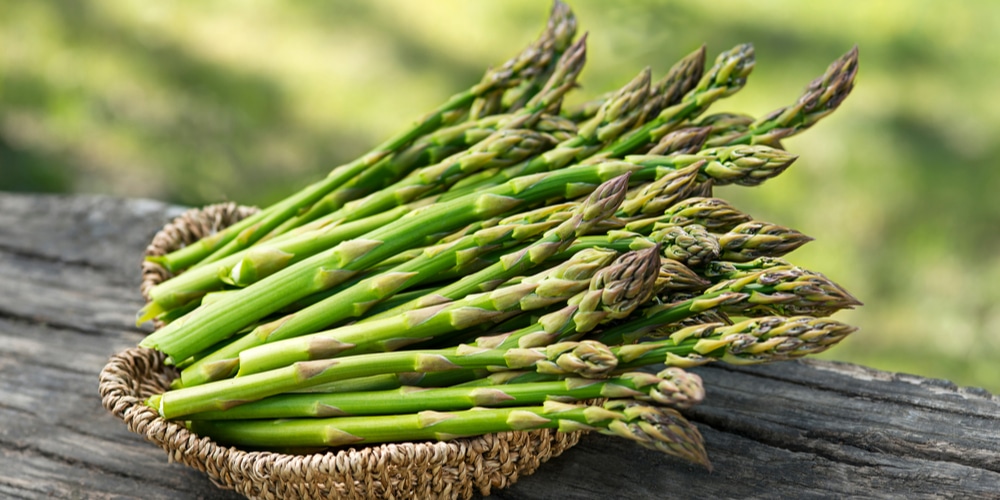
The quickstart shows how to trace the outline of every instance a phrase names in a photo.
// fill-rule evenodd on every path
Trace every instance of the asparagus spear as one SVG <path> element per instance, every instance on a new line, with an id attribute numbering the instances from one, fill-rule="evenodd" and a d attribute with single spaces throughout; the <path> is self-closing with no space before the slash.
<path id="1" fill-rule="evenodd" d="M 473 119 L 498 113 L 505 109 L 512 111 L 516 109 L 516 103 L 512 102 L 504 103 L 504 96 L 510 101 L 518 101 L 528 98 L 533 91 L 548 79 L 552 64 L 572 42 L 577 30 L 577 20 L 569 7 L 563 1 L 555 0 L 553 4 L 546 27 L 540 37 L 517 57 L 505 63 L 509 71 L 517 71 L 520 77 L 516 84 L 498 88 L 478 96 L 472 104 L 468 115 Z"/>
<path id="2" fill-rule="evenodd" d="M 350 163 L 337 167 L 324 179 L 308 186 L 297 193 L 228 228 L 198 242 L 161 257 L 148 257 L 149 260 L 159 263 L 173 273 L 201 262 L 211 262 L 240 248 L 244 248 L 268 233 L 283 221 L 320 199 L 332 190 L 345 183 L 382 159 L 422 136 L 435 130 L 445 123 L 450 115 L 467 110 L 477 98 L 496 90 L 514 86 L 524 78 L 535 74 L 540 66 L 544 67 L 552 57 L 553 44 L 543 42 L 575 31 L 576 20 L 568 8 L 557 3 L 552 12 L 549 23 L 537 42 L 531 45 L 499 68 L 487 70 L 480 82 L 466 90 L 454 95 L 443 104 L 408 128 L 375 147 L 368 153 Z"/>
<path id="3" fill-rule="evenodd" d="M 586 287 L 595 273 L 609 264 L 616 255 L 613 251 L 589 249 L 581 252 L 561 265 L 526 279 L 519 284 L 507 286 L 491 292 L 470 295 L 462 299 L 439 306 L 432 306 L 389 316 L 382 319 L 356 323 L 333 329 L 273 342 L 239 352 L 239 377 L 289 365 L 295 362 L 372 352 L 396 350 L 411 344 L 450 332 L 462 330 L 482 323 L 499 321 L 519 312 L 541 308 L 568 300 Z"/>
<path id="4" fill-rule="evenodd" d="M 200 435 L 209 436 L 224 444 L 258 447 L 281 446 L 330 447 L 400 441 L 449 440 L 503 431 L 551 428 L 564 432 L 591 430 L 632 440 L 642 446 L 676 456 L 709 467 L 701 435 L 694 426 L 673 409 L 654 406 L 630 400 L 612 400 L 601 406 L 574 405 L 550 401 L 541 406 L 494 409 L 479 409 L 451 412 L 425 411 L 413 414 L 386 416 L 340 417 L 321 419 L 304 419 L 225 421 L 200 420 L 191 422 L 191 429 Z"/>
<path id="5" fill-rule="evenodd" d="M 704 311 L 714 309 L 724 312 L 746 316 L 757 316 L 774 314 L 824 316 L 832 314 L 839 310 L 862 304 L 838 285 L 821 274 L 793 266 L 778 266 L 744 274 L 737 272 L 737 277 L 720 282 L 705 291 L 702 295 L 676 303 L 654 304 L 643 309 L 638 317 L 606 329 L 595 338 L 608 345 L 626 344 L 642 338 L 662 327 Z"/>
<path id="6" fill-rule="evenodd" d="M 554 256 L 553 260 L 560 261 L 585 248 L 602 247 L 622 252 L 644 248 L 659 244 L 664 257 L 678 261 L 688 266 L 702 266 L 719 259 L 731 263 L 741 263 L 752 262 L 763 257 L 768 258 L 780 257 L 798 248 L 813 239 L 793 229 L 761 221 L 750 221 L 738 225 L 728 232 L 718 235 L 706 232 L 706 228 L 698 224 L 679 225 L 659 223 L 656 230 L 647 235 L 623 230 L 612 230 L 603 235 L 592 235 L 580 237 L 564 251 Z"/>
<path id="7" fill-rule="evenodd" d="M 651 94 L 657 97 L 644 105 L 640 123 L 644 123 L 658 115 L 664 108 L 678 104 L 685 94 L 692 90 L 702 77 L 704 72 L 705 58 L 705 47 L 703 46 L 676 62 L 659 81 L 652 85 Z M 583 103 L 568 111 L 564 112 L 565 116 L 579 123 L 592 119 L 608 101 L 614 97 L 615 92 L 608 92 L 598 97 Z"/>
<path id="8" fill-rule="evenodd" d="M 666 362 L 670 366 L 690 367 L 716 360 L 732 364 L 753 364 L 786 360 L 822 352 L 854 332 L 856 328 L 831 319 L 806 316 L 781 317 L 780 315 L 748 319 L 732 325 L 721 323 L 711 323 L 690 326 L 673 332 L 667 339 L 620 346 L 612 349 L 619 357 L 621 367 L 630 368 Z"/>
<path id="9" fill-rule="evenodd" d="M 779 257 L 786 254 L 812 240 L 812 238 L 790 228 L 759 221 L 751 221 L 739 225 L 719 237 L 720 255 L 721 260 L 737 262 L 751 261 L 760 257 Z"/>
<path id="10" fill-rule="evenodd" d="M 750 125 L 746 134 L 739 138 L 731 139 L 730 144 L 748 143 L 755 144 L 764 144 L 773 143 L 781 138 L 796 134 L 810 127 L 834 111 L 852 91 L 858 68 L 858 47 L 854 46 L 851 50 L 829 65 L 825 73 L 810 83 L 795 104 L 771 112 Z"/>
<path id="11" fill-rule="evenodd" d="M 630 192 L 630 197 L 622 205 L 621 209 L 617 215 L 624 218 L 639 216 L 659 215 L 679 201 L 686 198 L 700 171 L 707 163 L 703 160 L 667 173 L 661 177 Z"/>
<path id="12" fill-rule="evenodd" d="M 586 378 L 603 378 L 616 366 L 617 358 L 601 343 L 584 341 L 553 344 L 543 348 L 525 349 L 488 349 L 466 346 L 444 349 L 403 351 L 349 356 L 333 359 L 299 362 L 287 367 L 170 391 L 150 398 L 149 405 L 157 409 L 162 417 L 170 419 L 201 412 L 223 410 L 280 393 L 346 379 L 391 373 L 412 372 L 433 372 L 477 368 L 500 368 L 521 369 L 530 368 L 547 373 L 578 376 Z"/>
<path id="13" fill-rule="evenodd" d="M 676 130 L 665 135 L 648 151 L 644 154 L 660 155 L 681 154 L 695 154 L 700 151 L 708 139 L 713 129 L 707 126 L 701 126 L 699 127 L 687 127 Z"/>
<path id="14" fill-rule="evenodd" d="M 676 367 L 669 367 L 656 374 L 645 372 L 628 372 L 606 380 L 585 379 L 572 377 L 550 381 L 487 386 L 460 386 L 429 389 L 407 386 L 389 390 L 337 393 L 282 394 L 222 411 L 201 413 L 188 416 L 191 420 L 219 420 L 334 417 L 368 415 L 383 415 L 413 413 L 425 410 L 446 411 L 469 409 L 476 407 L 504 407 L 540 404 L 548 400 L 567 401 L 600 398 L 628 398 L 685 409 L 701 402 L 705 395 L 700 377 Z"/>
<path id="15" fill-rule="evenodd" d="M 568 301 L 567 306 L 543 316 L 534 324 L 516 331 L 488 337 L 479 337 L 474 345 L 491 348 L 538 347 L 582 335 L 604 322 L 626 317 L 654 295 L 661 261 L 656 247 L 623 254 L 616 262 L 596 274 L 591 282 L 589 290 L 580 293 Z"/>
<path id="16" fill-rule="evenodd" d="M 579 126 L 577 135 L 570 139 L 562 142 L 550 151 L 529 160 L 503 169 L 490 169 L 455 184 L 455 186 L 441 197 L 442 200 L 454 199 L 480 190 L 495 186 L 517 176 L 558 169 L 578 160 L 591 156 L 606 142 L 615 138 L 622 132 L 633 126 L 641 113 L 641 104 L 648 98 L 650 73 L 647 67 L 616 93 L 593 119 Z"/>
<path id="17" fill-rule="evenodd" d="M 217 302 L 188 313 L 182 325 L 175 321 L 147 337 L 140 345 L 162 350 L 175 360 L 182 360 L 232 335 L 238 330 L 302 297 L 334 286 L 400 251 L 417 246 L 426 235 L 446 233 L 471 223 L 513 211 L 533 202 L 563 198 L 574 198 L 591 192 L 599 183 L 630 172 L 635 182 L 652 180 L 670 170 L 663 161 L 655 160 L 642 165 L 623 161 L 610 161 L 517 178 L 494 188 L 446 202 L 439 202 L 419 209 L 398 220 L 297 263 Z M 784 169 L 763 163 L 760 171 L 749 171 L 746 175 L 760 178 L 768 173 L 776 174 Z M 773 150 L 765 146 L 754 146 L 762 155 L 773 156 Z M 734 169 L 716 168 L 707 175 Z M 692 162 L 701 160 L 692 155 Z"/>
<path id="18" fill-rule="evenodd" d="M 578 138 L 565 144 L 570 151 L 582 144 L 591 145 L 575 153 L 575 159 L 581 160 L 592 155 L 610 141 L 614 140 L 636 125 L 646 122 L 647 118 L 658 114 L 663 108 L 677 104 L 682 96 L 688 92 L 701 77 L 704 69 L 704 46 L 675 64 L 663 79 L 644 95 L 636 91 L 641 82 L 649 82 L 648 70 L 644 70 L 637 78 L 618 91 L 609 94 L 586 122 L 580 126 Z M 448 199 L 501 183 L 515 177 L 560 168 L 569 163 L 564 161 L 540 161 L 534 160 L 498 171 L 489 171 L 456 185 L 443 199 Z M 662 149 L 689 149 L 690 145 L 683 144 L 696 138 L 686 137 L 674 137 Z"/>
<path id="19" fill-rule="evenodd" d="M 662 110 L 658 115 L 637 129 L 620 138 L 616 142 L 602 150 L 599 154 L 611 158 L 618 158 L 633 152 L 646 144 L 655 142 L 688 120 L 703 112 L 714 101 L 731 95 L 742 88 L 755 63 L 754 50 L 752 44 L 742 44 L 718 56 L 713 67 L 706 72 L 694 89 L 687 93 L 680 103 Z"/>
<path id="20" fill-rule="evenodd" d="M 624 225 L 624 230 L 640 234 L 647 235 L 668 225 L 679 225 L 698 224 L 711 231 L 728 231 L 743 223 L 751 221 L 751 217 L 737 209 L 724 200 L 716 198 L 690 197 L 675 204 L 661 215 L 630 220 Z"/>

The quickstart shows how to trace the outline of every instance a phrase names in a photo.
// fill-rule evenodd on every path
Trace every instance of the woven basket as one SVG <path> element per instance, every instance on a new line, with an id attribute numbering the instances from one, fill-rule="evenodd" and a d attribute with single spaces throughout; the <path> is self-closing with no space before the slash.
<path id="1" fill-rule="evenodd" d="M 516 482 L 519 477 L 533 473 L 539 465 L 576 444 L 581 433 L 561 433 L 550 430 L 507 432 L 445 442 L 405 443 L 367 446 L 307 455 L 247 451 L 219 445 L 208 438 L 195 435 L 181 424 L 160 418 L 157 412 L 143 404 L 146 398 L 169 388 L 170 381 L 178 375 L 175 369 L 164 364 L 164 355 L 158 351 L 136 347 L 113 356 L 100 374 L 100 391 L 104 407 L 125 422 L 128 428 L 167 451 L 168 458 L 205 472 L 218 487 L 234 490 L 250 498 L 284 499 L 299 498 L 468 498 L 477 492 L 487 496 L 493 488 L 504 488 Z M 160 230 L 146 250 L 146 255 L 161 255 L 221 229 L 253 213 L 255 209 L 228 203 L 190 210 Z M 162 266 L 144 261 L 141 289 L 145 298 L 150 287 L 171 276 Z"/>

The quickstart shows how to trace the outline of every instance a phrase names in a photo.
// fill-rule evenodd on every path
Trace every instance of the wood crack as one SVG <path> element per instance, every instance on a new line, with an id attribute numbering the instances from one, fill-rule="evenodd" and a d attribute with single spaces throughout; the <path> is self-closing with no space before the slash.
<path id="1" fill-rule="evenodd" d="M 75 267 L 80 267 L 98 272 L 111 272 L 116 271 L 112 267 L 104 264 L 95 263 L 87 260 L 79 259 L 72 259 L 56 256 L 36 253 L 0 242 L 0 252 L 5 253 L 21 258 L 39 261 L 47 263 Z"/>

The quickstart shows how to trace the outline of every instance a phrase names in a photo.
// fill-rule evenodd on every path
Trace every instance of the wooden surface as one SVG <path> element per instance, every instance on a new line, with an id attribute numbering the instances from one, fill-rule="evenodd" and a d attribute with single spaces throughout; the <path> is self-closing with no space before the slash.
<path id="1" fill-rule="evenodd" d="M 956 387 L 947 382 L 881 372 L 846 364 L 806 361 L 747 368 L 717 366 L 699 368 L 708 389 L 708 401 L 690 413 L 704 434 L 715 469 L 710 473 L 620 440 L 594 435 L 507 490 L 493 492 L 492 498 L 515 499 L 658 498 L 1000 498 L 1000 399 L 982 390 Z M 217 489 L 201 473 L 169 462 L 164 452 L 134 435 L 102 408 L 97 391 L 97 375 L 110 355 L 138 343 L 144 333 L 131 325 L 142 300 L 137 290 L 141 251 L 155 232 L 181 209 L 152 201 L 86 197 L 25 196 L 0 193 L 0 498 L 235 498 L 234 494 Z"/>

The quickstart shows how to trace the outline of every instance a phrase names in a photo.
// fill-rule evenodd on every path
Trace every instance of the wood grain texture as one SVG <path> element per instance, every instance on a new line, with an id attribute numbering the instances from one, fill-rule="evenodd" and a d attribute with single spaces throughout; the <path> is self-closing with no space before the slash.
<path id="1" fill-rule="evenodd" d="M 948 382 L 876 371 L 852 365 L 817 361 L 802 361 L 755 367 L 712 366 L 699 369 L 708 390 L 707 402 L 688 413 L 703 431 L 715 469 L 710 473 L 617 439 L 590 434 L 579 445 L 505 491 L 494 491 L 490 499 L 688 498 L 1000 498 L 1000 398 L 982 390 L 956 387 Z M 169 462 L 163 452 L 130 432 L 100 406 L 96 376 L 111 354 L 136 344 L 146 332 L 131 325 L 142 300 L 138 292 L 140 253 L 153 234 L 182 209 L 153 201 L 81 196 L 0 195 L 0 498 L 238 498 L 235 494 L 217 489 L 199 472 Z"/>

